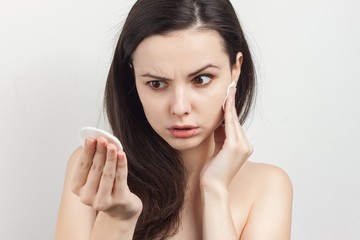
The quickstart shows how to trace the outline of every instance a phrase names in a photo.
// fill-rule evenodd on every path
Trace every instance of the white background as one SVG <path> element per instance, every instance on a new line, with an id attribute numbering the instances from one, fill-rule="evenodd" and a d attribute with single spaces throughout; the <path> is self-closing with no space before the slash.
<path id="1" fill-rule="evenodd" d="M 292 240 L 360 240 L 360 159 L 359 155 L 360 143 L 360 98 L 357 93 L 360 89 L 360 0 L 337 0 L 277 0 L 271 1 L 259 0 L 243 1 L 233 1 L 255 56 L 259 79 L 258 98 L 252 121 L 246 125 L 248 135 L 255 148 L 251 161 L 271 163 L 282 167 L 292 179 L 294 190 Z M 67 160 L 69 156 L 78 145 L 78 129 L 87 125 L 103 127 L 102 100 L 104 85 L 115 43 L 123 20 L 134 1 L 114 0 L 103 1 L 83 0 L 74 1 L 0 0 L 0 7 L 0 231 L 0 239 L 53 239 L 54 231 Z"/>

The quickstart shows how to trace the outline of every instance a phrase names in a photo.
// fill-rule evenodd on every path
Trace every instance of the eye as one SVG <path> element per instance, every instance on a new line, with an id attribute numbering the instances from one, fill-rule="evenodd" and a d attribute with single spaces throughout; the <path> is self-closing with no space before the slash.
<path id="1" fill-rule="evenodd" d="M 166 86 L 166 82 L 161 80 L 153 80 L 155 81 L 150 81 L 146 83 L 151 87 L 151 88 L 155 90 L 159 90 L 165 88 Z"/>
<path id="2" fill-rule="evenodd" d="M 202 86 L 206 85 L 210 83 L 212 79 L 212 76 L 210 75 L 201 75 L 197 76 L 192 80 L 193 84 Z"/>

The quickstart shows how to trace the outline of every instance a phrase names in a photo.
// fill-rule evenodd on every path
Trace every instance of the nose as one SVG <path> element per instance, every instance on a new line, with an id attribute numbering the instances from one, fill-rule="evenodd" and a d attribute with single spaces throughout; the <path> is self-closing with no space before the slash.
<path id="1" fill-rule="evenodd" d="M 183 116 L 188 115 L 191 111 L 191 103 L 189 98 L 189 94 L 186 90 L 184 86 L 174 88 L 174 92 L 171 94 L 173 95 L 171 99 L 172 99 L 170 105 L 170 113 L 173 115 L 179 116 Z"/>

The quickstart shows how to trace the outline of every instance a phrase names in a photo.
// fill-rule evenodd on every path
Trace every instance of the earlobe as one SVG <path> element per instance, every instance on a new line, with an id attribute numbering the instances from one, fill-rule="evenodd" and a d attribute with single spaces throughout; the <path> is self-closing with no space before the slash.
<path id="1" fill-rule="evenodd" d="M 242 63 L 243 61 L 243 54 L 240 52 L 238 52 L 236 56 L 236 60 L 232 67 L 232 80 L 236 82 L 237 82 L 240 76 Z"/>

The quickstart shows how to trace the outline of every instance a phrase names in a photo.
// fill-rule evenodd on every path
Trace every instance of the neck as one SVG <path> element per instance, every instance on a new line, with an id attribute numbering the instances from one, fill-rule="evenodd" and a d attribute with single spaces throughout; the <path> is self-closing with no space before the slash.
<path id="1" fill-rule="evenodd" d="M 214 136 L 212 133 L 208 138 L 201 143 L 201 144 L 194 148 L 179 152 L 179 153 L 184 165 L 187 177 L 187 186 L 185 192 L 185 200 L 182 212 L 182 214 L 185 222 L 191 222 L 201 226 L 202 210 L 202 204 L 200 186 L 200 175 L 203 168 L 207 161 L 212 155 L 215 149 Z"/>

